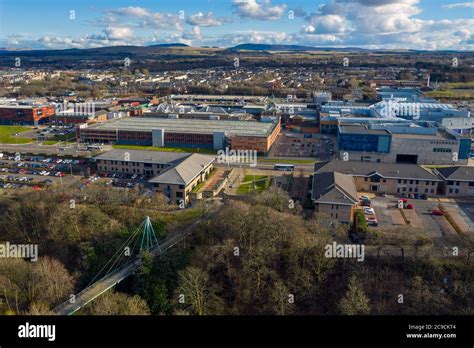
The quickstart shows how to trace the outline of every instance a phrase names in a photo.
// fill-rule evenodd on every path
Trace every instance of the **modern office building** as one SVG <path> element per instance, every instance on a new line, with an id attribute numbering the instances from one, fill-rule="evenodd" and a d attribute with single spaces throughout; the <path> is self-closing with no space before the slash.
<path id="1" fill-rule="evenodd" d="M 433 171 L 438 174 L 443 181 L 440 187 L 440 192 L 445 195 L 451 197 L 460 196 L 474 196 L 474 168 L 466 166 L 452 166 L 454 167 L 437 168 Z"/>
<path id="2" fill-rule="evenodd" d="M 208 120 L 180 119 L 146 118 L 138 117 L 128 117 L 89 126 L 83 125 L 77 129 L 77 135 L 80 142 L 99 143 L 108 143 L 165 147 L 207 148 L 216 150 L 223 149 L 227 146 L 232 149 L 255 150 L 260 153 L 267 153 L 275 140 L 280 131 L 280 122 L 273 123 L 252 121 L 230 121 Z"/>
<path id="3" fill-rule="evenodd" d="M 355 207 L 358 201 L 357 191 L 354 178 L 352 176 L 336 172 L 322 172 L 314 174 L 313 179 L 312 192 L 311 197 L 315 207 L 315 211 L 321 214 L 324 214 L 333 219 L 345 224 L 351 224 L 353 220 L 354 212 Z"/>
<path id="4" fill-rule="evenodd" d="M 36 125 L 48 122 L 50 116 L 55 114 L 55 109 L 54 105 L 14 105 L 0 105 L 0 124 L 25 125 Z"/>
<path id="5" fill-rule="evenodd" d="M 387 123 L 377 124 L 359 124 L 339 125 L 337 137 L 338 148 L 342 158 L 354 161 L 393 163 L 430 164 L 447 165 L 454 165 L 467 164 L 470 155 L 471 139 L 460 135 L 448 129 L 432 123 Z"/>
<path id="6" fill-rule="evenodd" d="M 99 173 L 112 173 L 144 175 L 148 181 L 157 191 L 162 193 L 174 204 L 189 203 L 190 192 L 200 183 L 206 180 L 213 166 L 216 157 L 198 154 L 168 152 L 146 151 L 123 149 L 115 149 L 95 157 L 97 165 L 97 169 Z"/>
<path id="7" fill-rule="evenodd" d="M 175 165 L 190 155 L 189 153 L 164 152 L 152 151 L 146 151 L 126 149 L 114 149 L 96 157 L 97 168 L 99 172 L 105 172 L 127 174 L 136 174 L 143 175 L 147 177 L 152 177 L 161 173 L 162 171 Z"/>
<path id="8" fill-rule="evenodd" d="M 148 181 L 155 187 L 157 191 L 162 193 L 169 198 L 171 202 L 178 204 L 182 203 L 187 204 L 189 203 L 190 193 L 198 184 L 205 181 L 213 167 L 213 163 L 216 157 L 198 154 L 192 154 L 176 165 L 164 171 L 150 180 Z"/>
<path id="9" fill-rule="evenodd" d="M 424 194 L 431 196 L 438 194 L 438 186 L 443 180 L 430 170 L 418 165 L 410 164 L 367 163 L 354 161 L 348 161 L 334 160 L 332 161 L 315 163 L 315 174 L 336 172 L 354 177 L 356 187 L 357 191 L 370 192 L 381 192 L 398 195 L 402 193 Z"/>

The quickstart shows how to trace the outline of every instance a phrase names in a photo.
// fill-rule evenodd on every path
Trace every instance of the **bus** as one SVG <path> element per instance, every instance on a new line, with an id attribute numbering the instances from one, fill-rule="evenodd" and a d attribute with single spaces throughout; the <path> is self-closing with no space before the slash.
<path id="1" fill-rule="evenodd" d="M 287 171 L 294 171 L 294 165 L 290 164 L 275 164 L 274 166 L 274 170 Z"/>

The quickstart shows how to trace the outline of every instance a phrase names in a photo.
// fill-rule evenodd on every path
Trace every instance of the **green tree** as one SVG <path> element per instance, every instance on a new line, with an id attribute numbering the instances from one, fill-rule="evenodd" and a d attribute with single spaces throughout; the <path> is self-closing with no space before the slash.
<path id="1" fill-rule="evenodd" d="M 352 275 L 349 281 L 348 288 L 345 294 L 341 300 L 339 304 L 339 308 L 342 314 L 347 315 L 358 315 L 369 314 L 370 310 L 369 301 L 362 286 L 357 279 L 355 275 Z"/>

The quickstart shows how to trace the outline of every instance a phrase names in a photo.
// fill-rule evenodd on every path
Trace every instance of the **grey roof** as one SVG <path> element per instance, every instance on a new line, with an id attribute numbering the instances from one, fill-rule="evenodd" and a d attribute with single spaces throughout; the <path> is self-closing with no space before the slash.
<path id="1" fill-rule="evenodd" d="M 324 203 L 350 205 L 356 204 L 358 200 L 357 195 L 357 191 L 353 177 L 336 172 L 326 172 L 313 175 L 313 185 L 312 198 L 317 203 Z"/>
<path id="2" fill-rule="evenodd" d="M 174 167 L 170 168 L 151 179 L 149 182 L 154 183 L 160 183 L 186 185 L 193 180 L 196 176 L 200 174 L 202 170 L 214 161 L 215 157 L 210 156 L 206 155 L 196 154 L 192 154 Z"/>
<path id="3" fill-rule="evenodd" d="M 164 152 L 156 151 L 136 150 L 128 149 L 114 149 L 110 151 L 95 157 L 96 160 L 107 160 L 122 161 L 126 161 L 127 157 L 127 153 L 129 154 L 128 158 L 130 162 L 150 163 L 155 164 L 171 164 L 176 163 L 192 155 L 189 153 Z"/>
<path id="4" fill-rule="evenodd" d="M 154 129 L 163 129 L 167 132 L 203 134 L 213 134 L 213 132 L 225 132 L 229 135 L 235 135 L 250 136 L 265 137 L 271 134 L 277 123 L 270 123 L 254 121 L 235 121 L 184 119 L 173 119 L 145 117 L 126 117 L 89 126 L 85 130 L 89 129 L 106 130 L 116 130 L 135 131 L 150 132 Z"/>
<path id="5" fill-rule="evenodd" d="M 440 176 L 444 179 L 450 180 L 465 181 L 474 181 L 474 167 L 462 166 L 453 166 L 451 167 L 437 168 L 435 171 L 440 174 Z"/>
<path id="6" fill-rule="evenodd" d="M 345 134 L 343 133 L 352 134 L 369 134 L 384 135 L 388 135 L 392 134 L 387 130 L 383 129 L 371 129 L 366 126 L 362 125 L 340 125 L 339 128 L 339 132 Z"/>
<path id="7" fill-rule="evenodd" d="M 315 173 L 333 172 L 337 172 L 353 176 L 358 176 L 369 177 L 377 174 L 384 178 L 407 179 L 437 181 L 441 181 L 439 177 L 429 170 L 421 166 L 413 164 L 400 164 L 386 163 L 366 162 L 352 161 L 332 160 L 334 161 L 320 162 L 315 164 Z"/>

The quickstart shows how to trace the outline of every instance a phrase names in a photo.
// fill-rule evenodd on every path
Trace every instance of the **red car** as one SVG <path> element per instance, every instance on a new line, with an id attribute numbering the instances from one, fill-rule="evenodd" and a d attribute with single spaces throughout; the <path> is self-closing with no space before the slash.
<path id="1" fill-rule="evenodd" d="M 405 208 L 406 209 L 414 209 L 414 205 L 412 204 L 407 204 Z"/>
<path id="2" fill-rule="evenodd" d="M 439 216 L 443 216 L 444 214 L 444 212 L 438 209 L 432 210 L 432 215 Z"/>

